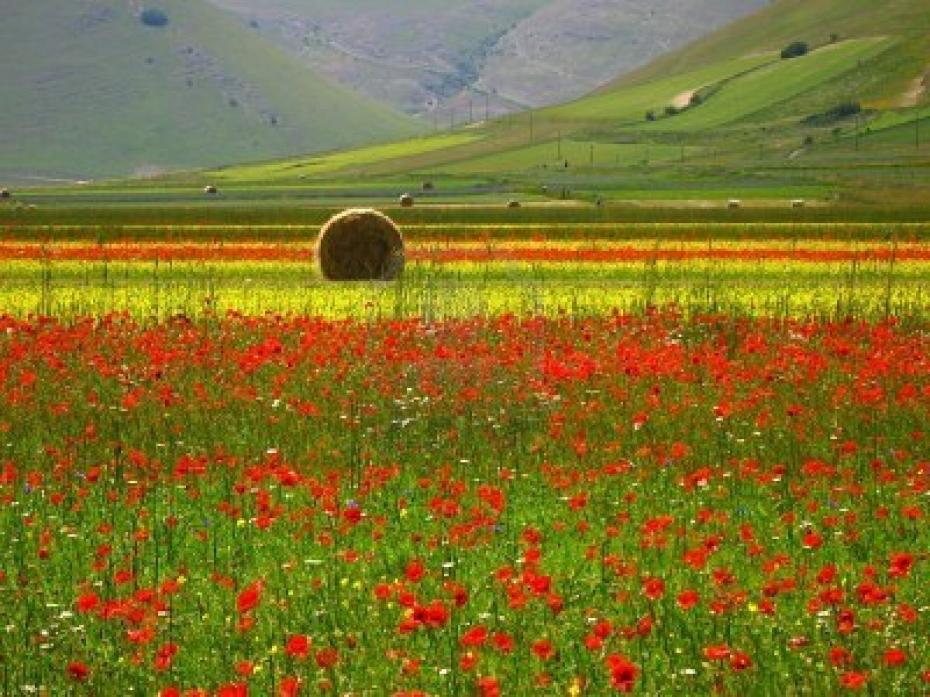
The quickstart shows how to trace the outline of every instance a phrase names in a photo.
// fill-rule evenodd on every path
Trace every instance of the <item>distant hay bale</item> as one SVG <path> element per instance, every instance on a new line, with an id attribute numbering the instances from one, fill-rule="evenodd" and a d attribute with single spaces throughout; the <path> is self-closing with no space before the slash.
<path id="1" fill-rule="evenodd" d="M 12 194 L 9 189 L 4 188 L 0 190 L 0 199 L 8 200 L 8 199 L 12 198 Z"/>
<path id="2" fill-rule="evenodd" d="M 425 181 L 422 185 L 422 190 L 425 192 L 430 192 L 435 190 L 435 184 L 431 181 Z"/>
<path id="3" fill-rule="evenodd" d="M 215 185 L 208 185 L 204 187 L 204 193 L 208 195 L 215 195 L 219 192 Z"/>
<path id="4" fill-rule="evenodd" d="M 409 194 L 404 194 L 400 196 L 399 201 L 400 206 L 404 208 L 412 208 L 415 202 L 413 196 Z"/>
<path id="5" fill-rule="evenodd" d="M 378 280 L 387 281 L 397 278 L 404 269 L 404 248 L 402 235 L 392 220 L 380 212 L 369 209 L 351 209 L 334 216 L 322 227 L 317 244 L 317 259 L 321 273 L 326 279 L 334 281 Z"/>
<path id="6" fill-rule="evenodd" d="M 806 201 L 803 199 L 795 199 L 791 201 L 791 207 L 794 209 L 803 209 L 806 205 Z"/>
<path id="7" fill-rule="evenodd" d="M 742 208 L 742 201 L 738 199 L 730 199 L 727 203 L 727 208 L 730 210 L 737 210 Z"/>
<path id="8" fill-rule="evenodd" d="M 517 209 L 521 208 L 522 204 L 518 201 L 516 200 L 510 200 L 507 204 L 507 208 L 510 209 Z"/>

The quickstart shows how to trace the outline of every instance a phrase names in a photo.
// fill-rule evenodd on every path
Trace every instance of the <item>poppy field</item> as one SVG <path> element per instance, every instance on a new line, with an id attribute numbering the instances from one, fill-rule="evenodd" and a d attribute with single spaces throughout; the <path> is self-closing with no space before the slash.
<path id="1" fill-rule="evenodd" d="M 927 320 L 930 249 L 919 231 L 858 230 L 844 239 L 833 227 L 828 235 L 739 235 L 703 240 L 676 230 L 646 235 L 506 233 L 483 238 L 412 236 L 405 276 L 395 284 L 326 285 L 313 272 L 312 245 L 293 239 L 206 239 L 198 232 L 158 241 L 139 236 L 103 242 L 78 233 L 4 239 L 0 253 L 0 693 L 48 695 L 572 695 L 930 694 L 930 325 Z"/>

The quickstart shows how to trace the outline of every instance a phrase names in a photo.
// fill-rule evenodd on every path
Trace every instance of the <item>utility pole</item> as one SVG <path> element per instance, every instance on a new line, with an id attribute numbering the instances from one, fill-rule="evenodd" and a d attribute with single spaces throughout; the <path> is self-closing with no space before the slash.
<path id="1" fill-rule="evenodd" d="M 919 104 L 916 105 L 915 126 L 915 149 L 919 150 L 921 143 L 920 125 L 921 117 L 921 109 Z"/>
<path id="2" fill-rule="evenodd" d="M 529 134 L 530 144 L 534 143 L 534 120 L 533 113 L 532 110 L 529 114 Z"/>
<path id="3" fill-rule="evenodd" d="M 473 113 L 473 100 L 471 97 L 469 100 L 469 122 L 470 124 L 474 122 Z"/>
<path id="4" fill-rule="evenodd" d="M 455 127 L 455 109 L 456 108 L 452 107 L 450 113 L 450 131 L 453 131 Z"/>
<path id="5" fill-rule="evenodd" d="M 557 156 L 556 160 L 559 161 L 562 159 L 561 135 L 561 131 L 558 131 L 557 136 Z"/>

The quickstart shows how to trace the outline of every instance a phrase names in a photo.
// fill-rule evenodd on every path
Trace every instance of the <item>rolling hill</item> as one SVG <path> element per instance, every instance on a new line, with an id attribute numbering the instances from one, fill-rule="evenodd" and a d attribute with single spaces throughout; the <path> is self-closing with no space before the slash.
<path id="1" fill-rule="evenodd" d="M 304 63 L 257 35 L 236 18 L 201 0 L 158 0 L 167 24 L 149 27 L 140 21 L 141 5 L 120 0 L 44 0 L 40 2 L 5 3 L 0 21 L 0 106 L 0 180 L 66 180 L 146 174 L 344 147 L 412 135 L 422 128 L 414 120 L 337 85 L 311 71 Z"/>

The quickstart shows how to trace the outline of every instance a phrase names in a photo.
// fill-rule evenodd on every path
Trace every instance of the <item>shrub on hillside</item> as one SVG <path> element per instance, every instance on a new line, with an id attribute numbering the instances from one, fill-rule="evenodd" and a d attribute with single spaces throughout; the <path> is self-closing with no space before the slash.
<path id="1" fill-rule="evenodd" d="M 839 104 L 821 113 L 812 115 L 803 119 L 802 123 L 807 126 L 821 127 L 833 125 L 843 120 L 857 115 L 862 112 L 862 107 L 860 103 L 855 101 L 847 101 Z"/>
<path id="2" fill-rule="evenodd" d="M 169 20 L 167 15 L 163 10 L 151 8 L 142 11 L 140 15 L 140 21 L 145 25 L 151 27 L 163 27 L 167 25 Z"/>
<path id="3" fill-rule="evenodd" d="M 788 59 L 800 57 L 806 55 L 810 49 L 807 43 L 800 41 L 795 41 L 783 49 L 781 53 L 781 59 Z"/>

